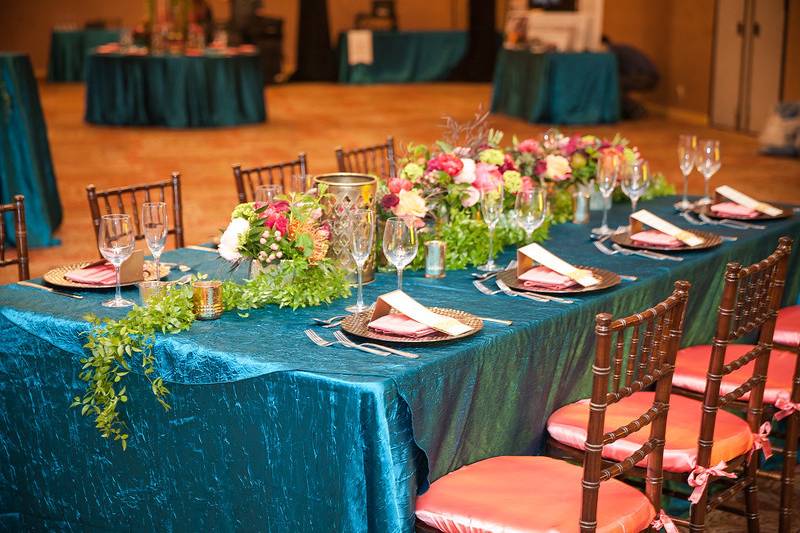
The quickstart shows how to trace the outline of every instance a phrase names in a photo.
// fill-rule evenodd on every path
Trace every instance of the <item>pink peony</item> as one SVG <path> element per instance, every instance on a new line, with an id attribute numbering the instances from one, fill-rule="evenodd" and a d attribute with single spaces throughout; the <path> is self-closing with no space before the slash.
<path id="1" fill-rule="evenodd" d="M 278 232 L 280 232 L 281 236 L 285 236 L 288 230 L 288 226 L 289 222 L 287 217 L 283 216 L 279 216 L 279 217 L 275 219 L 274 224 L 270 226 L 273 229 Z"/>
<path id="2" fill-rule="evenodd" d="M 399 204 L 399 197 L 395 194 L 391 193 L 386 195 L 382 198 L 381 203 L 382 207 L 387 210 L 390 210 Z"/>
<path id="3" fill-rule="evenodd" d="M 445 153 L 440 153 L 429 161 L 427 167 L 427 171 L 445 171 L 449 176 L 453 177 L 459 174 L 463 167 L 462 161 L 454 155 Z"/>
<path id="4" fill-rule="evenodd" d="M 402 190 L 408 191 L 412 189 L 413 185 L 411 181 L 400 178 L 391 178 L 388 183 L 388 187 L 391 193 L 398 194 Z"/>
<path id="5" fill-rule="evenodd" d="M 497 166 L 481 162 L 476 164 L 476 178 L 471 185 L 482 192 L 497 189 L 502 183 L 502 175 Z"/>
<path id="6" fill-rule="evenodd" d="M 476 168 L 476 164 L 474 160 L 468 158 L 464 158 L 460 160 L 462 164 L 462 168 L 460 172 L 454 177 L 454 182 L 458 184 L 464 184 L 462 183 L 471 184 L 475 180 L 476 176 L 475 172 Z"/>
<path id="7" fill-rule="evenodd" d="M 517 171 L 518 169 L 513 159 L 509 154 L 505 154 L 504 160 L 503 164 L 499 167 L 500 172 L 503 173 L 510 170 Z"/>
<path id="8" fill-rule="evenodd" d="M 519 143 L 517 147 L 520 152 L 537 154 L 541 153 L 541 146 L 539 142 L 533 139 L 528 138 L 524 140 Z"/>

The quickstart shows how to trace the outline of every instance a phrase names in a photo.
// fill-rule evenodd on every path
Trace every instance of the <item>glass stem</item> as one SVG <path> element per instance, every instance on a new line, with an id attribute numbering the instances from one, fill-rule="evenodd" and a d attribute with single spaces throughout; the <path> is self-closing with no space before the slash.
<path id="1" fill-rule="evenodd" d="M 154 280 L 154 281 L 158 281 L 161 279 L 160 272 L 160 253 L 158 254 L 154 254 L 155 269 Z"/>
<path id="2" fill-rule="evenodd" d="M 683 201 L 684 205 L 688 204 L 688 184 L 689 174 L 685 175 L 684 176 Z"/>
<path id="3" fill-rule="evenodd" d="M 607 213 L 608 209 L 606 201 L 606 199 L 604 196 L 603 209 L 603 214 L 601 228 L 607 228 Z"/>
<path id="4" fill-rule="evenodd" d="M 493 250 L 494 230 L 494 225 L 489 226 L 489 235 L 488 244 L 489 250 L 487 264 L 493 264 Z"/>
<path id="5" fill-rule="evenodd" d="M 710 177 L 711 176 L 707 177 L 704 176 L 704 195 L 707 200 L 709 197 L 709 187 Z"/>
<path id="6" fill-rule="evenodd" d="M 122 300 L 121 293 L 121 265 L 115 265 L 116 288 L 115 289 L 115 300 L 118 301 Z"/>
<path id="7" fill-rule="evenodd" d="M 398 290 L 402 291 L 403 271 L 404 267 L 398 267 L 397 270 L 397 286 Z"/>
<path id="8" fill-rule="evenodd" d="M 529 243 L 533 242 L 533 233 L 532 229 L 531 231 L 526 230 L 527 241 L 525 242 Z"/>
<path id="9" fill-rule="evenodd" d="M 636 212 L 637 209 L 636 209 L 638 201 L 638 198 L 631 198 L 632 208 L 632 214 Z"/>
<path id="10" fill-rule="evenodd" d="M 362 291 L 363 283 L 363 279 L 362 281 L 363 273 L 363 268 L 361 265 L 357 265 L 357 299 L 356 306 L 360 309 L 364 307 L 363 294 L 363 289 Z"/>

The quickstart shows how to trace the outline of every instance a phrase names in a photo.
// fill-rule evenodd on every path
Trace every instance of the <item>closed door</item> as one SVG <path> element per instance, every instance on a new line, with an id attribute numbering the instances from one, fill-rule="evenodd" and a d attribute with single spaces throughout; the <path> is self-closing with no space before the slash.
<path id="1" fill-rule="evenodd" d="M 755 4 L 752 34 L 750 77 L 748 100 L 743 112 L 742 129 L 755 133 L 761 131 L 768 117 L 781 97 L 781 71 L 783 59 L 783 53 L 785 5 L 783 0 L 757 0 Z"/>

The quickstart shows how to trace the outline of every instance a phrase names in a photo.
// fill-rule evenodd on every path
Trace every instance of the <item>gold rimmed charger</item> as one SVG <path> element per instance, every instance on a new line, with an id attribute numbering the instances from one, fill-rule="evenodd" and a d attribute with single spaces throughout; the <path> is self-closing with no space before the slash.
<path id="1" fill-rule="evenodd" d="M 692 211 L 698 214 L 702 214 L 711 218 L 719 220 L 733 220 L 746 222 L 749 221 L 759 221 L 784 219 L 793 216 L 793 209 L 784 205 L 780 205 L 770 204 L 782 210 L 781 214 L 774 216 L 767 215 L 766 213 L 758 212 L 758 216 L 752 217 L 724 215 L 718 214 L 711 210 L 709 204 L 704 204 L 702 205 L 695 205 Z"/>
<path id="2" fill-rule="evenodd" d="M 560 289 L 550 289 L 541 287 L 531 288 L 525 286 L 523 281 L 518 279 L 515 269 L 510 269 L 502 272 L 497 275 L 498 279 L 506 283 L 512 289 L 531 292 L 549 294 L 575 294 L 598 291 L 606 289 L 621 283 L 621 279 L 619 275 L 613 272 L 594 267 L 579 265 L 575 265 L 576 268 L 591 271 L 595 278 L 600 280 L 599 284 L 587 287 L 584 287 L 579 284 L 568 288 Z"/>
<path id="3" fill-rule="evenodd" d="M 704 239 L 704 242 L 695 246 L 689 246 L 684 243 L 681 247 L 672 247 L 641 244 L 632 240 L 628 231 L 612 234 L 611 239 L 613 242 L 625 247 L 633 249 L 650 250 L 662 252 L 680 252 L 700 250 L 712 248 L 720 245 L 723 242 L 719 235 L 712 233 L 693 229 L 688 231 Z"/>
<path id="4" fill-rule="evenodd" d="M 64 265 L 54 268 L 43 275 L 43 280 L 49 285 L 65 288 L 97 290 L 115 289 L 115 284 L 107 285 L 102 285 L 81 283 L 72 281 L 66 278 L 66 274 L 74 270 L 81 269 L 96 262 L 91 261 L 82 262 Z M 151 262 L 144 262 L 144 281 L 151 281 L 156 279 L 154 275 L 155 264 Z M 160 275 L 157 279 L 162 279 L 168 275 L 170 271 L 170 267 L 162 264 L 160 266 Z M 121 286 L 124 287 L 136 285 L 140 280 L 132 282 L 122 283 Z"/>
<path id="5" fill-rule="evenodd" d="M 385 342 L 421 344 L 443 342 L 464 338 L 476 334 L 483 326 L 483 321 L 478 317 L 464 311 L 449 308 L 429 307 L 432 312 L 453 318 L 472 328 L 471 330 L 459 335 L 450 335 L 437 331 L 423 337 L 414 338 L 388 334 L 375 331 L 368 328 L 372 313 L 371 308 L 364 312 L 347 316 L 341 323 L 341 329 L 347 333 L 363 338 Z"/>

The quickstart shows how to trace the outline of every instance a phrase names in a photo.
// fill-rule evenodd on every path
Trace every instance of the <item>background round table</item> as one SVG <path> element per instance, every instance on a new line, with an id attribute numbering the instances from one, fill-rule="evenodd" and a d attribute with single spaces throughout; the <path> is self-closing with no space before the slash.
<path id="1" fill-rule="evenodd" d="M 126 126 L 164 126 L 177 128 L 214 127 L 265 122 L 266 115 L 263 77 L 258 54 L 214 55 L 187 56 L 183 55 L 137 55 L 92 53 L 89 57 L 87 72 L 86 121 L 95 124 Z"/>
<path id="2" fill-rule="evenodd" d="M 54 29 L 51 35 L 51 43 L 48 67 L 48 82 L 74 82 L 85 81 L 86 58 L 90 51 L 101 45 L 119 40 L 119 30 L 113 29 Z"/>

